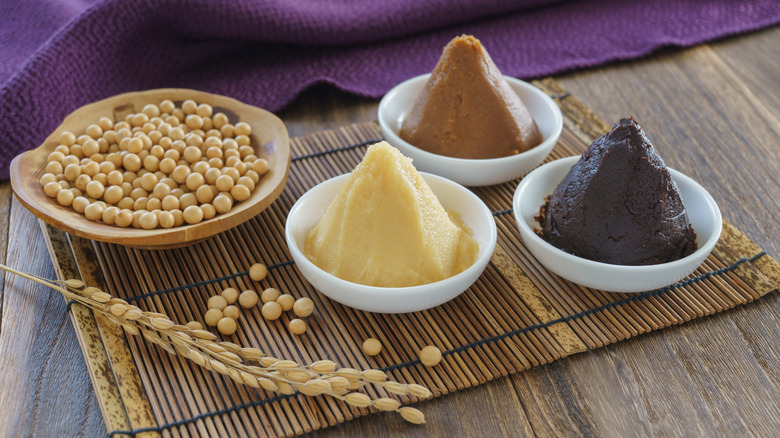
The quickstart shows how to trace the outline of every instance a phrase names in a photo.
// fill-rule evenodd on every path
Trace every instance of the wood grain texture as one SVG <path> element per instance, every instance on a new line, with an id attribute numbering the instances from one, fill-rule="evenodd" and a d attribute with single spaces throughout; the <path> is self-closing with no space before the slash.
<path id="1" fill-rule="evenodd" d="M 112 373 L 112 365 L 107 354 L 101 334 L 98 329 L 95 315 L 88 307 L 75 303 L 71 307 L 69 314 L 82 350 L 94 391 L 99 403 L 104 421 L 108 429 L 112 430 L 118 427 L 130 427 L 130 422 L 123 402 Z M 69 239 L 67 234 L 56 230 L 39 221 L 42 232 L 50 235 L 44 240 L 47 245 L 57 278 L 73 279 L 81 279 L 78 264 L 73 254 Z"/>
<path id="2" fill-rule="evenodd" d="M 8 244 L 10 240 L 9 229 L 10 214 L 12 202 L 12 193 L 10 184 L 0 184 L 0 236 L 2 236 L 2 241 L 0 241 L 0 261 L 5 263 L 7 259 Z M 2 319 L 3 310 L 5 285 L 5 275 L 0 275 L 0 334 L 2 330 L 3 317 Z"/>
<path id="3" fill-rule="evenodd" d="M 780 298 L 775 293 L 752 304 L 675 328 L 649 334 L 590 353 L 585 353 L 422 404 L 429 424 L 423 427 L 409 426 L 393 415 L 382 414 L 361 418 L 315 433 L 319 436 L 546 436 L 769 436 L 780 427 L 778 401 L 780 350 Z M 564 86 L 608 121 L 634 111 L 669 165 L 692 176 L 709 189 L 729 187 L 718 201 L 725 217 L 776 258 L 779 190 L 772 183 L 780 168 L 770 149 L 776 145 L 777 122 L 769 116 L 779 114 L 777 103 L 779 28 L 682 51 L 667 51 L 643 61 L 623 63 L 560 77 Z M 44 317 L 45 303 L 24 307 L 28 312 L 8 314 L 8 301 L 30 296 L 27 290 L 40 288 L 4 277 L 2 319 L 0 327 L 0 370 L 14 362 L 18 383 L 0 381 L 0 435 L 39 435 L 98 436 L 105 430 L 70 325 L 56 309 Z M 376 103 L 320 87 L 303 94 L 290 109 L 280 114 L 293 136 L 375 118 Z M 26 247 L 20 266 L 35 269 L 41 275 L 53 275 L 43 251 L 34 251 L 42 243 L 29 214 L 26 231 L 18 235 L 19 227 L 2 228 L 9 248 Z M 72 338 L 64 349 L 30 328 L 47 317 L 41 331 L 62 327 L 59 336 Z M 741 110 L 758 117 L 757 133 L 747 134 L 731 120 L 740 118 Z M 742 84 L 753 97 L 734 96 L 730 77 L 746 78 Z M 46 388 L 20 365 L 47 370 Z M 50 416 L 35 414 L 33 398 L 42 401 L 57 414 Z M 686 117 L 681 119 L 669 115 L 669 106 L 683 104 L 694 109 L 670 111 Z M 755 101 L 771 111 L 761 117 L 750 108 Z M 719 164 L 728 159 L 722 172 L 709 173 L 705 165 Z M 19 347 L 11 349 L 5 343 L 9 329 Z M 662 146 L 663 142 L 676 139 L 693 146 Z M 46 367 L 45 357 L 57 356 L 57 364 Z M 738 380 L 727 381 L 730 375 L 740 376 Z M 724 65 L 733 73 L 721 71 Z"/>
<path id="4" fill-rule="evenodd" d="M 78 342 L 67 314 L 65 301 L 47 288 L 18 277 L 5 276 L 3 287 L 3 319 L 0 328 L 0 395 L 0 435 L 7 436 L 97 436 L 105 433 L 105 428 Z M 8 216 L 6 263 L 43 277 L 54 278 L 54 272 L 40 233 L 37 219 L 18 203 L 14 202 Z"/>

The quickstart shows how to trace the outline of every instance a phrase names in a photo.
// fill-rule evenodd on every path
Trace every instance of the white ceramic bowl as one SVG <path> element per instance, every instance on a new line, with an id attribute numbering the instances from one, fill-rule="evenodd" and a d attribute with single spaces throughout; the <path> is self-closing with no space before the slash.
<path id="1" fill-rule="evenodd" d="M 415 166 L 418 170 L 433 173 L 467 186 L 485 186 L 503 183 L 523 176 L 542 163 L 552 150 L 561 133 L 563 124 L 562 114 L 556 103 L 543 91 L 524 81 L 506 76 L 506 80 L 524 103 L 537 124 L 543 138 L 543 142 L 530 150 L 513 156 L 489 159 L 468 159 L 456 158 L 435 154 L 416 147 L 401 139 L 398 134 L 404 120 L 408 115 L 419 93 L 431 75 L 425 74 L 402 82 L 387 93 L 380 102 L 378 110 L 378 119 L 383 135 L 388 142 L 413 160 Z"/>
<path id="2" fill-rule="evenodd" d="M 546 197 L 550 195 L 580 157 L 576 156 L 560 159 L 546 164 L 529 173 L 519 184 L 513 198 L 514 215 L 524 244 L 530 251 L 546 268 L 564 278 L 587 287 L 614 292 L 638 292 L 652 290 L 670 285 L 682 279 L 694 271 L 710 253 L 720 237 L 722 226 L 721 214 L 714 200 L 708 192 L 692 179 L 677 171 L 669 169 L 670 174 L 678 186 L 691 224 L 697 236 L 698 251 L 679 260 L 661 264 L 642 266 L 615 265 L 588 260 L 565 252 L 553 246 L 535 233 L 533 227 L 542 228 L 535 219 Z"/>
<path id="3" fill-rule="evenodd" d="M 465 187 L 441 177 L 421 172 L 423 177 L 446 210 L 457 212 L 463 221 L 472 231 L 479 245 L 478 257 L 474 264 L 462 272 L 444 280 L 424 285 L 397 288 L 366 286 L 343 280 L 323 270 L 311 262 L 303 253 L 306 235 L 320 220 L 350 174 L 346 174 L 327 180 L 312 188 L 297 201 L 289 212 L 286 223 L 286 240 L 294 261 L 305 278 L 317 289 L 328 297 L 345 305 L 369 312 L 400 313 L 424 310 L 444 303 L 454 298 L 470 287 L 483 272 L 493 253 L 497 238 L 496 224 L 491 212 L 481 200 Z"/>

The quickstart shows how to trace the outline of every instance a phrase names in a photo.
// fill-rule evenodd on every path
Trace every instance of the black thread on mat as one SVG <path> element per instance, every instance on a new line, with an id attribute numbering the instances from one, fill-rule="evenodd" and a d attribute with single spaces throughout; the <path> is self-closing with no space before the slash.
<path id="1" fill-rule="evenodd" d="M 72 306 L 75 303 L 79 303 L 75 300 L 69 300 L 66 304 L 66 313 L 70 311 Z"/>
<path id="2" fill-rule="evenodd" d="M 187 419 L 177 421 L 160 426 L 135 429 L 131 430 L 114 430 L 107 434 L 109 438 L 115 435 L 124 435 L 135 436 L 136 434 L 148 432 L 155 432 L 159 433 L 165 430 L 187 425 L 196 421 L 217 416 L 231 413 L 236 411 L 253 407 L 262 406 L 266 404 L 286 399 L 296 396 L 299 393 L 298 392 L 288 395 L 282 395 L 267 399 L 250 402 L 219 410 L 200 414 Z"/>
<path id="3" fill-rule="evenodd" d="M 249 275 L 249 271 L 245 271 L 213 279 L 204 280 L 189 284 L 178 286 L 172 288 L 154 291 L 148 293 L 130 297 L 124 299 L 129 302 L 134 302 L 143 299 L 160 295 L 179 291 L 191 288 L 196 288 L 202 286 L 229 280 Z M 287 261 L 266 267 L 269 271 L 290 265 L 294 263 L 293 261 Z"/>
<path id="4" fill-rule="evenodd" d="M 529 326 L 499 335 L 479 340 L 448 351 L 442 352 L 443 357 L 464 351 L 470 348 L 499 341 L 509 337 L 548 327 L 560 323 L 566 322 L 602 311 L 650 297 L 660 295 L 678 287 L 684 287 L 711 277 L 715 275 L 719 275 L 733 270 L 745 262 L 752 262 L 767 253 L 763 251 L 750 258 L 741 258 L 731 265 L 723 268 L 705 273 L 701 275 L 684 280 L 662 288 L 634 295 L 624 299 L 602 305 L 576 314 L 570 315 L 546 322 Z M 405 363 L 392 365 L 381 370 L 386 371 L 390 371 L 399 368 L 405 368 L 420 363 L 419 359 Z"/>
<path id="5" fill-rule="evenodd" d="M 562 100 L 571 95 L 570 91 L 565 93 L 559 95 L 555 94 L 554 94 L 550 96 L 551 98 L 556 99 Z"/>
<path id="6" fill-rule="evenodd" d="M 663 294 L 675 288 L 689 285 L 717 275 L 732 271 L 745 262 L 752 262 L 765 255 L 764 250 L 750 258 L 741 258 L 729 266 L 705 273 L 701 275 L 681 281 L 666 287 L 642 293 L 617 301 L 543 323 L 533 325 L 499 335 L 483 339 L 441 353 L 443 357 L 462 352 L 471 348 L 500 341 L 509 337 L 549 327 L 555 324 L 566 322 L 625 304 L 632 303 L 639 300 Z M 125 435 L 134 436 L 139 433 L 148 432 L 158 432 L 186 425 L 196 421 L 221 415 L 232 413 L 240 410 L 263 405 L 296 396 L 297 394 L 282 395 L 267 399 L 250 402 L 215 411 L 203 413 L 187 419 L 165 424 L 160 426 L 130 430 L 115 430 L 107 434 L 109 438 L 115 435 Z M 382 371 L 387 372 L 402 368 L 407 368 L 421 363 L 419 359 L 382 368 Z"/>
<path id="7" fill-rule="evenodd" d="M 497 216 L 502 215 L 509 214 L 513 212 L 513 209 L 511 208 L 503 210 L 501 210 L 491 213 L 494 215 L 492 216 Z"/>
<path id="8" fill-rule="evenodd" d="M 345 151 L 354 149 L 365 146 L 382 141 L 384 139 L 372 139 L 359 143 L 355 144 L 326 150 L 303 155 L 294 157 L 290 160 L 293 162 L 305 159 L 317 157 L 333 153 Z"/>

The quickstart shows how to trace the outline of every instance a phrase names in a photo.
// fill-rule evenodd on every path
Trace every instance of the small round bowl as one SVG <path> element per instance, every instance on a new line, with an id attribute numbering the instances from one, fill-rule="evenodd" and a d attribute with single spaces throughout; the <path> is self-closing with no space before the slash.
<path id="1" fill-rule="evenodd" d="M 524 244 L 537 259 L 549 270 L 566 279 L 590 288 L 613 292 L 641 292 L 668 286 L 684 278 L 695 270 L 709 254 L 719 239 L 722 227 L 721 213 L 713 198 L 706 190 L 692 179 L 677 171 L 669 169 L 670 174 L 678 186 L 691 224 L 697 236 L 698 250 L 686 257 L 675 261 L 656 265 L 636 266 L 617 265 L 591 261 L 560 250 L 543 239 L 533 231 L 533 227 L 542 228 L 535 219 L 546 197 L 550 195 L 580 157 L 576 156 L 561 159 L 545 164 L 528 174 L 519 184 L 513 198 L 514 215 Z"/>
<path id="2" fill-rule="evenodd" d="M 54 227 L 78 236 L 100 241 L 147 249 L 165 249 L 189 245 L 231 228 L 254 217 L 276 200 L 285 187 L 291 159 L 288 133 L 283 122 L 272 113 L 228 97 L 187 89 L 156 89 L 122 94 L 83 106 L 70 114 L 38 148 L 26 152 L 15 157 L 10 166 L 10 178 L 13 191 L 22 204 L 36 216 Z M 139 112 L 145 104 L 153 103 L 157 104 L 164 99 L 170 99 L 178 104 L 187 99 L 209 104 L 217 111 L 223 111 L 233 124 L 243 120 L 252 126 L 253 131 L 250 137 L 250 143 L 258 157 L 267 159 L 270 171 L 261 178 L 249 199 L 234 205 L 230 211 L 199 223 L 166 229 L 161 228 L 150 230 L 119 227 L 89 220 L 83 215 L 68 207 L 64 207 L 45 195 L 39 181 L 45 170 L 48 155 L 59 145 L 59 137 L 63 131 L 70 131 L 78 135 L 84 132 L 87 126 L 106 116 L 119 120 L 131 112 Z"/>
<path id="3" fill-rule="evenodd" d="M 378 109 L 378 119 L 383 135 L 387 141 L 413 160 L 415 166 L 418 170 L 433 173 L 467 186 L 485 186 L 503 183 L 523 176 L 542 163 L 552 150 L 562 132 L 563 122 L 562 114 L 558 106 L 547 94 L 525 81 L 505 76 L 509 84 L 526 106 L 542 134 L 543 142 L 530 150 L 508 157 L 485 159 L 469 159 L 455 158 L 432 153 L 416 147 L 401 139 L 399 133 L 404 120 L 408 115 L 419 93 L 431 75 L 426 74 L 406 80 L 389 91 L 381 100 Z"/>
<path id="4" fill-rule="evenodd" d="M 441 281 L 417 286 L 392 288 L 361 285 L 341 279 L 323 270 L 310 261 L 303 253 L 307 234 L 319 221 L 349 176 L 345 174 L 330 179 L 312 188 L 297 201 L 289 212 L 286 223 L 286 240 L 293 259 L 304 277 L 317 289 L 330 298 L 342 304 L 365 311 L 385 313 L 402 313 L 424 310 L 444 303 L 454 298 L 470 287 L 483 272 L 493 253 L 497 238 L 496 224 L 491 212 L 479 198 L 463 186 L 438 176 L 420 172 L 423 177 L 446 210 L 458 213 L 463 222 L 471 229 L 479 247 L 479 253 L 474 264 L 462 272 Z"/>

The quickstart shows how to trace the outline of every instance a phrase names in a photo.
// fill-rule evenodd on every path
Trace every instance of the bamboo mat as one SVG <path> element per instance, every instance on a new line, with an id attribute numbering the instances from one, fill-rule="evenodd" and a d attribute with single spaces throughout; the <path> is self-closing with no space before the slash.
<path id="1" fill-rule="evenodd" d="M 84 240 L 43 225 L 56 270 L 61 278 L 80 278 L 146 310 L 162 312 L 179 322 L 202 319 L 208 297 L 227 287 L 261 290 L 271 286 L 297 297 L 310 296 L 316 304 L 315 313 L 307 319 L 308 331 L 302 336 L 291 335 L 287 328 L 290 311 L 274 322 L 264 320 L 258 309 L 242 311 L 237 335 L 222 338 L 246 346 L 257 346 L 270 355 L 305 363 L 329 357 L 341 366 L 384 369 L 396 381 L 422 383 L 440 396 L 564 357 L 747 303 L 775 290 L 780 277 L 780 265 L 725 221 L 723 234 L 713 253 L 693 275 L 675 286 L 639 294 L 617 294 L 588 289 L 568 282 L 546 271 L 523 247 L 511 211 L 511 199 L 518 181 L 474 190 L 495 214 L 499 235 L 495 253 L 483 275 L 469 290 L 450 302 L 426 311 L 397 315 L 374 314 L 350 309 L 322 296 L 305 281 L 291 261 L 284 240 L 284 220 L 295 200 L 311 187 L 328 178 L 350 171 L 361 160 L 367 145 L 382 138 L 377 124 L 366 122 L 291 140 L 293 160 L 287 188 L 270 208 L 248 222 L 191 247 L 161 251 L 139 250 Z M 240 385 L 217 373 L 206 371 L 137 337 L 127 337 L 117 328 L 80 305 L 72 305 L 70 311 L 110 435 L 122 436 L 121 430 L 141 435 L 192 436 L 288 436 L 315 430 L 371 413 L 326 397 L 282 396 Z M 565 130 L 548 161 L 582 152 L 593 139 L 610 128 L 550 79 L 534 83 L 558 99 L 564 112 Z M 424 368 L 416 358 L 420 347 L 436 344 L 445 354 L 440 366 Z M 257 285 L 245 273 L 257 260 L 271 266 L 268 277 Z M 361 352 L 362 341 L 376 336 L 385 347 L 377 357 L 367 357 Z M 372 396 L 387 396 L 383 390 L 371 387 L 366 390 Z M 391 396 L 408 405 L 414 398 Z"/>

